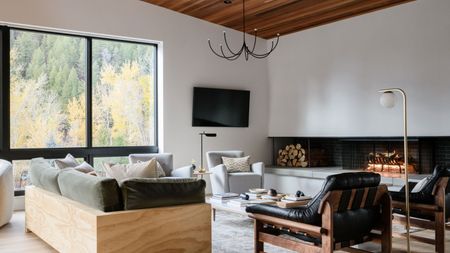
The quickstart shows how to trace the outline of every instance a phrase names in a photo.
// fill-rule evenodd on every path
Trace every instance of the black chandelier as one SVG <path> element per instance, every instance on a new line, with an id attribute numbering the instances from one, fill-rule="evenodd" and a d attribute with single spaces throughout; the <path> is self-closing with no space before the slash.
<path id="1" fill-rule="evenodd" d="M 242 32 L 243 36 L 243 44 L 240 49 L 236 52 L 231 49 L 228 43 L 226 34 L 225 30 L 223 33 L 224 39 L 224 43 L 229 53 L 225 53 L 222 44 L 219 44 L 220 52 L 216 52 L 212 47 L 210 39 L 208 39 L 208 43 L 210 48 L 215 55 L 222 58 L 232 61 L 238 59 L 243 52 L 245 57 L 248 62 L 249 56 L 251 56 L 255 58 L 260 59 L 264 58 L 270 55 L 278 45 L 280 33 L 279 35 L 278 33 L 276 39 L 272 40 L 271 47 L 269 51 L 261 54 L 255 53 L 255 49 L 257 38 L 257 29 L 254 29 L 254 39 L 253 44 L 251 50 L 248 46 L 246 42 L 246 38 L 245 33 L 246 29 L 245 14 L 245 0 L 242 0 L 242 4 L 243 8 L 242 12 L 243 16 L 243 28 Z M 231 0 L 226 0 L 223 2 L 227 4 L 231 3 Z"/>

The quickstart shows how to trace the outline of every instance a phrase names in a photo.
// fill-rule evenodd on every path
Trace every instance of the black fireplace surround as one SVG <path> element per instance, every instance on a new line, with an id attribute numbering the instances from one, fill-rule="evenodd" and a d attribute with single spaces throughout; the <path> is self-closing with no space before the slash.
<path id="1" fill-rule="evenodd" d="M 287 145 L 300 143 L 305 150 L 308 163 L 308 167 L 343 167 L 343 169 L 349 169 L 358 170 L 367 168 L 369 161 L 369 154 L 384 153 L 393 153 L 394 151 L 401 156 L 403 156 L 403 137 L 269 137 L 272 141 L 272 164 L 276 166 L 276 161 L 278 154 L 278 150 L 283 148 Z M 450 166 L 450 136 L 442 137 L 408 137 L 409 157 L 410 163 L 414 165 L 415 173 L 426 174 L 431 173 L 435 165 L 439 165 Z"/>

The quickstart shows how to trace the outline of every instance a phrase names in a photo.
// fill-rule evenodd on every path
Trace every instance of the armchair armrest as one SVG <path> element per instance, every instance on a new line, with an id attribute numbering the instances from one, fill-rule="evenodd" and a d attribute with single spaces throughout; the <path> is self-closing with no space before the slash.
<path id="1" fill-rule="evenodd" d="M 211 183 L 213 194 L 229 192 L 228 173 L 226 168 L 225 165 L 221 164 L 209 169 L 211 173 L 212 171 L 211 178 Z"/>
<path id="2" fill-rule="evenodd" d="M 261 177 L 261 183 L 260 187 L 263 188 L 264 186 L 264 180 L 265 166 L 263 162 L 259 162 L 251 164 L 251 170 L 256 174 L 260 175 Z"/>
<path id="3" fill-rule="evenodd" d="M 259 162 L 251 164 L 251 169 L 254 173 L 262 176 L 263 174 L 264 176 L 265 167 L 263 162 Z"/>
<path id="4" fill-rule="evenodd" d="M 192 166 L 190 165 L 186 166 L 185 166 L 172 170 L 171 176 L 173 177 L 177 177 L 188 178 L 193 177 L 193 175 Z"/>

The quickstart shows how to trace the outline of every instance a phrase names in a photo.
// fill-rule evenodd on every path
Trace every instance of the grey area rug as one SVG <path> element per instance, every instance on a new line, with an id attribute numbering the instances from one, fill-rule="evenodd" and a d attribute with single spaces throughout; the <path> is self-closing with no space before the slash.
<path id="1" fill-rule="evenodd" d="M 216 220 L 212 223 L 213 235 L 213 253 L 253 253 L 253 220 L 245 216 L 242 215 L 216 210 Z M 294 251 L 287 250 L 271 245 L 265 244 L 265 251 L 273 253 L 290 253 Z"/>
<path id="2" fill-rule="evenodd" d="M 233 213 L 216 210 L 216 220 L 212 223 L 213 235 L 213 253 L 253 253 L 253 220 L 245 216 Z M 269 244 L 265 244 L 263 249 L 267 252 L 272 253 L 291 253 L 292 251 L 280 248 Z M 372 252 L 380 252 L 380 246 L 369 242 L 359 246 L 363 249 Z M 392 226 L 395 232 L 403 232 L 403 226 L 396 225 Z"/>

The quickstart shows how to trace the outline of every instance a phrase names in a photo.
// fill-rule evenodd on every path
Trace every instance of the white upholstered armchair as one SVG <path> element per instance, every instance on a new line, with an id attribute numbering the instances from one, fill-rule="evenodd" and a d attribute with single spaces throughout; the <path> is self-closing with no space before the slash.
<path id="1" fill-rule="evenodd" d="M 0 227 L 1 227 L 10 221 L 13 213 L 13 206 L 14 190 L 13 175 L 13 171 L 12 166 L 10 162 L 4 160 L 0 160 Z"/>
<path id="2" fill-rule="evenodd" d="M 209 170 L 212 172 L 211 177 L 211 185 L 213 194 L 228 192 L 241 193 L 247 192 L 251 188 L 262 188 L 264 181 L 264 163 L 260 162 L 251 164 L 251 172 L 240 172 L 228 173 L 226 168 L 222 161 L 222 157 L 229 157 L 233 158 L 244 157 L 244 151 L 211 151 L 207 153 L 207 158 Z"/>
<path id="3" fill-rule="evenodd" d="M 165 173 L 167 177 L 181 177 L 186 178 L 193 177 L 193 173 L 191 165 L 173 169 L 173 154 L 169 153 L 150 153 L 148 154 L 130 154 L 128 158 L 130 163 L 136 163 L 140 161 L 144 162 L 154 158 L 159 162 Z"/>

